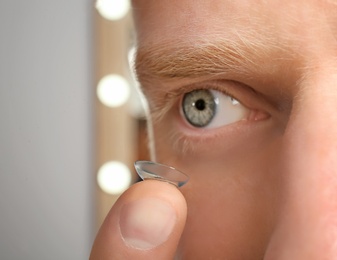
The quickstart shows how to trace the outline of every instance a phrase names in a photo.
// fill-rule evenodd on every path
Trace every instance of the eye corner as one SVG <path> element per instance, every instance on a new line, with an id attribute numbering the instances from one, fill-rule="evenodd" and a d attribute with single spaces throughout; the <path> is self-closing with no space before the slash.
<path id="1" fill-rule="evenodd" d="M 255 109 L 251 109 L 247 119 L 249 121 L 253 121 L 257 122 L 258 121 L 263 121 L 269 119 L 271 116 L 272 115 L 264 111 Z"/>

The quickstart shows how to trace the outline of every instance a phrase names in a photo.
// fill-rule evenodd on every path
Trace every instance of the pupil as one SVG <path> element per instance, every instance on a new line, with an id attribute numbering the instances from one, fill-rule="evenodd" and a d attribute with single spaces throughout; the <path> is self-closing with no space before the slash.
<path id="1" fill-rule="evenodd" d="M 201 111 L 205 109 L 205 101 L 201 99 L 197 100 L 195 103 L 195 107 L 199 110 Z"/>

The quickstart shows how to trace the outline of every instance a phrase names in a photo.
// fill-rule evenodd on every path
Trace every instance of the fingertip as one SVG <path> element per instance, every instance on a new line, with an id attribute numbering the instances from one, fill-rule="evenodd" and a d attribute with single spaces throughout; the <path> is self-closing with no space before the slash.
<path id="1" fill-rule="evenodd" d="M 185 198 L 179 190 L 174 185 L 160 181 L 152 180 L 147 180 L 136 184 L 129 188 L 125 193 L 121 195 L 107 216 L 97 236 L 93 246 L 91 259 L 125 259 L 126 256 L 130 259 L 149 259 L 153 258 L 164 259 L 172 259 L 173 257 L 186 221 L 187 209 Z"/>

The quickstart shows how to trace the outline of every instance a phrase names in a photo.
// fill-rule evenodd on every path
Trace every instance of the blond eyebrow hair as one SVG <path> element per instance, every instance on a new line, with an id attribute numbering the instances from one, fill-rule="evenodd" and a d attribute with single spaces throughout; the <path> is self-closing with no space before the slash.
<path id="1" fill-rule="evenodd" d="M 275 60 L 285 60 L 289 50 L 280 47 L 280 43 L 276 39 L 272 38 L 262 40 L 257 36 L 244 37 L 240 36 L 232 39 L 226 38 L 222 38 L 211 40 L 197 40 L 192 43 L 182 43 L 178 40 L 175 42 L 164 42 L 153 45 L 140 46 L 137 51 L 135 63 L 135 70 L 140 81 L 144 81 L 150 78 L 192 78 L 204 76 L 214 76 L 226 74 L 239 74 L 243 76 L 255 75 L 264 69 L 268 70 L 272 69 L 269 61 L 267 65 L 265 61 L 272 59 Z M 263 68 L 264 65 L 269 67 Z"/>

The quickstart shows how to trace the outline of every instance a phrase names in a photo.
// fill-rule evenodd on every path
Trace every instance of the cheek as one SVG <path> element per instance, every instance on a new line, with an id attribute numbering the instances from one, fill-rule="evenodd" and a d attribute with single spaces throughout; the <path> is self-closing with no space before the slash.
<path id="1" fill-rule="evenodd" d="M 277 161 L 280 142 L 279 133 L 273 131 L 269 128 L 262 130 L 256 129 L 237 138 L 221 135 L 212 141 L 196 144 L 194 148 L 186 152 L 182 152 L 179 146 L 172 146 L 173 141 L 168 130 L 171 126 L 163 124 L 155 125 L 157 155 L 158 161 L 170 164 L 186 173 L 191 177 L 189 183 L 181 189 L 187 201 L 188 207 L 188 217 L 186 227 L 179 246 L 178 253 L 182 258 L 192 259 L 196 254 L 200 259 L 207 259 L 211 257 L 222 259 L 250 259 L 261 258 L 266 249 L 269 237 L 274 226 L 275 217 L 280 194 L 274 191 L 280 190 L 278 176 L 274 170 Z"/>

